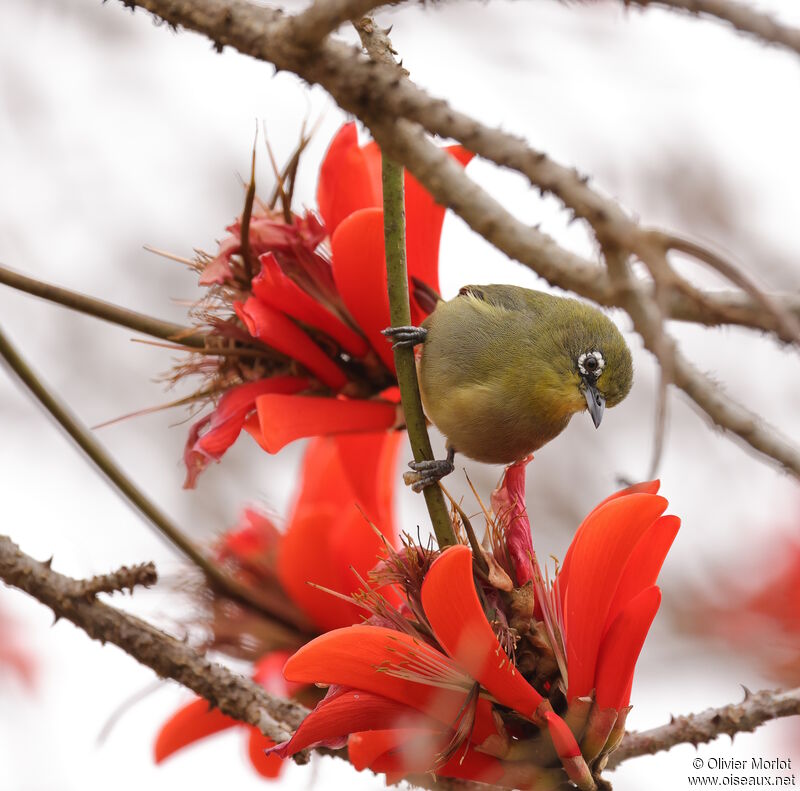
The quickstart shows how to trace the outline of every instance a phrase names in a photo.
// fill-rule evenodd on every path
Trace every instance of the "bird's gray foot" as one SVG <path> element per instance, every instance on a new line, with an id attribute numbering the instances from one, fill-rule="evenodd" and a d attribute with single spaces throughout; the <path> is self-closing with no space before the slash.
<path id="1" fill-rule="evenodd" d="M 455 449 L 448 448 L 447 459 L 415 461 L 409 462 L 408 466 L 414 471 L 410 473 L 404 473 L 403 477 L 406 485 L 410 485 L 413 491 L 420 492 L 427 487 L 437 484 L 439 480 L 453 472 Z"/>
<path id="2" fill-rule="evenodd" d="M 411 348 L 425 341 L 428 332 L 426 328 L 414 326 L 400 326 L 383 329 L 382 333 L 389 341 L 393 341 L 392 348 Z"/>

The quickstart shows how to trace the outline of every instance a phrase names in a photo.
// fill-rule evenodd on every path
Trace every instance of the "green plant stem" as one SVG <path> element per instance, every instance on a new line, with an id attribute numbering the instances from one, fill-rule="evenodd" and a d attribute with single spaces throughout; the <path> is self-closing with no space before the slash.
<path id="1" fill-rule="evenodd" d="M 66 289 L 29 277 L 4 266 L 0 265 L 0 283 L 79 312 L 161 339 L 177 341 L 184 345 L 194 348 L 202 348 L 205 344 L 205 334 L 188 327 L 161 320 L 102 301 L 83 294 Z"/>
<path id="2" fill-rule="evenodd" d="M 404 181 L 403 168 L 384 156 L 382 162 L 385 251 L 391 326 L 408 326 L 411 322 L 405 247 Z M 415 461 L 432 460 L 433 455 L 420 396 L 413 349 L 397 347 L 394 351 L 395 365 L 408 434 Z M 437 485 L 426 487 L 423 492 L 435 535 L 440 548 L 456 544 L 456 539 L 441 488 Z"/>
<path id="3" fill-rule="evenodd" d="M 272 621 L 276 621 L 287 628 L 283 636 L 290 645 L 298 643 L 298 631 L 308 628 L 305 620 L 295 621 L 291 606 L 284 597 L 264 591 L 254 591 L 235 580 L 210 561 L 192 541 L 133 483 L 89 432 L 39 379 L 0 329 L 0 355 L 31 393 L 75 442 L 95 466 L 130 504 L 145 517 L 170 544 L 178 549 L 203 572 L 212 587 L 243 604 L 262 612 Z"/>

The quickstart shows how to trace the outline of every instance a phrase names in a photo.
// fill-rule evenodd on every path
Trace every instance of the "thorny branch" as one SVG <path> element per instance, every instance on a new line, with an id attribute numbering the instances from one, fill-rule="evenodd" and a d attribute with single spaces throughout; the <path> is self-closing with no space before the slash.
<path id="1" fill-rule="evenodd" d="M 40 562 L 23 553 L 8 537 L 0 536 L 0 577 L 4 582 L 29 594 L 52 609 L 56 619 L 64 618 L 82 629 L 93 639 L 116 645 L 162 678 L 171 678 L 207 700 L 226 714 L 258 728 L 266 737 L 279 742 L 288 738 L 288 731 L 296 729 L 308 712 L 303 706 L 274 697 L 257 684 L 207 659 L 188 646 L 138 618 L 107 605 L 85 591 L 90 581 L 79 581 L 54 571 L 49 562 Z"/>
<path id="2" fill-rule="evenodd" d="M 557 163 L 519 138 L 489 127 L 449 107 L 444 100 L 429 96 L 391 65 L 368 59 L 359 50 L 327 37 L 311 48 L 294 39 L 295 17 L 237 0 L 125 0 L 126 5 L 141 7 L 173 25 L 186 27 L 210 37 L 218 49 L 226 45 L 325 87 L 342 108 L 357 115 L 369 128 L 385 155 L 406 166 L 438 201 L 454 210 L 477 232 L 506 254 L 529 267 L 553 285 L 570 290 L 606 306 L 620 306 L 629 313 L 649 349 L 663 361 L 675 355 L 675 364 L 668 367 L 672 382 L 682 389 L 714 423 L 739 436 L 749 445 L 800 478 L 800 451 L 750 412 L 719 392 L 718 385 L 691 365 L 683 363 L 663 325 L 677 304 L 681 318 L 695 317 L 704 323 L 725 323 L 743 318 L 742 307 L 727 315 L 728 297 L 718 303 L 713 295 L 702 293 L 661 261 L 676 245 L 663 242 L 671 236 L 639 226 L 618 204 L 591 188 L 578 172 Z M 603 250 L 614 249 L 645 262 L 651 280 L 613 280 L 606 269 L 563 249 L 544 233 L 519 221 L 467 176 L 457 164 L 426 137 L 426 132 L 453 138 L 483 157 L 524 174 L 536 188 L 557 196 L 568 210 L 589 224 Z M 770 330 L 786 342 L 797 342 L 800 332 L 797 315 L 784 303 L 772 299 L 770 312 L 748 294 L 745 298 L 747 325 Z M 659 305 L 654 302 L 653 289 L 659 293 Z M 702 262 L 715 255 L 704 251 Z"/>
<path id="3" fill-rule="evenodd" d="M 643 732 L 628 732 L 619 747 L 610 757 L 608 768 L 613 769 L 624 761 L 634 757 L 668 750 L 677 745 L 685 743 L 697 744 L 709 742 L 724 734 L 733 737 L 736 733 L 753 731 L 766 722 L 778 718 L 800 715 L 800 688 L 789 690 L 762 690 L 753 694 L 746 690 L 745 699 L 741 703 L 712 708 L 696 714 L 674 718 L 669 724 Z"/>

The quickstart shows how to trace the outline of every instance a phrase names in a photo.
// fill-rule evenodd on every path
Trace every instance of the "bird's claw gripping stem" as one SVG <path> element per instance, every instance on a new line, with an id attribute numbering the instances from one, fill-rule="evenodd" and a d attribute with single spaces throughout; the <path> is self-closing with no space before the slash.
<path id="1" fill-rule="evenodd" d="M 387 328 L 381 331 L 388 341 L 393 341 L 392 348 L 411 348 L 425 341 L 428 332 L 426 328 L 414 326 L 399 326 Z"/>
<path id="2" fill-rule="evenodd" d="M 403 474 L 404 482 L 416 492 L 421 492 L 424 488 L 437 484 L 439 480 L 453 472 L 455 451 L 450 447 L 446 459 L 433 460 L 411 461 L 408 465 L 414 472 Z"/>

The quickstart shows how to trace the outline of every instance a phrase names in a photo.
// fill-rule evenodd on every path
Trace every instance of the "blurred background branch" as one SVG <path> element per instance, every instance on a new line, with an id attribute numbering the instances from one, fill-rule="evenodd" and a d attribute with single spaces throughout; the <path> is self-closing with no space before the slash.
<path id="1" fill-rule="evenodd" d="M 659 7 L 713 19 L 727 23 L 740 32 L 750 35 L 763 43 L 787 48 L 800 55 L 800 30 L 783 25 L 766 13 L 760 12 L 737 0 L 622 0 L 626 6 L 635 5 L 643 7 Z"/>

